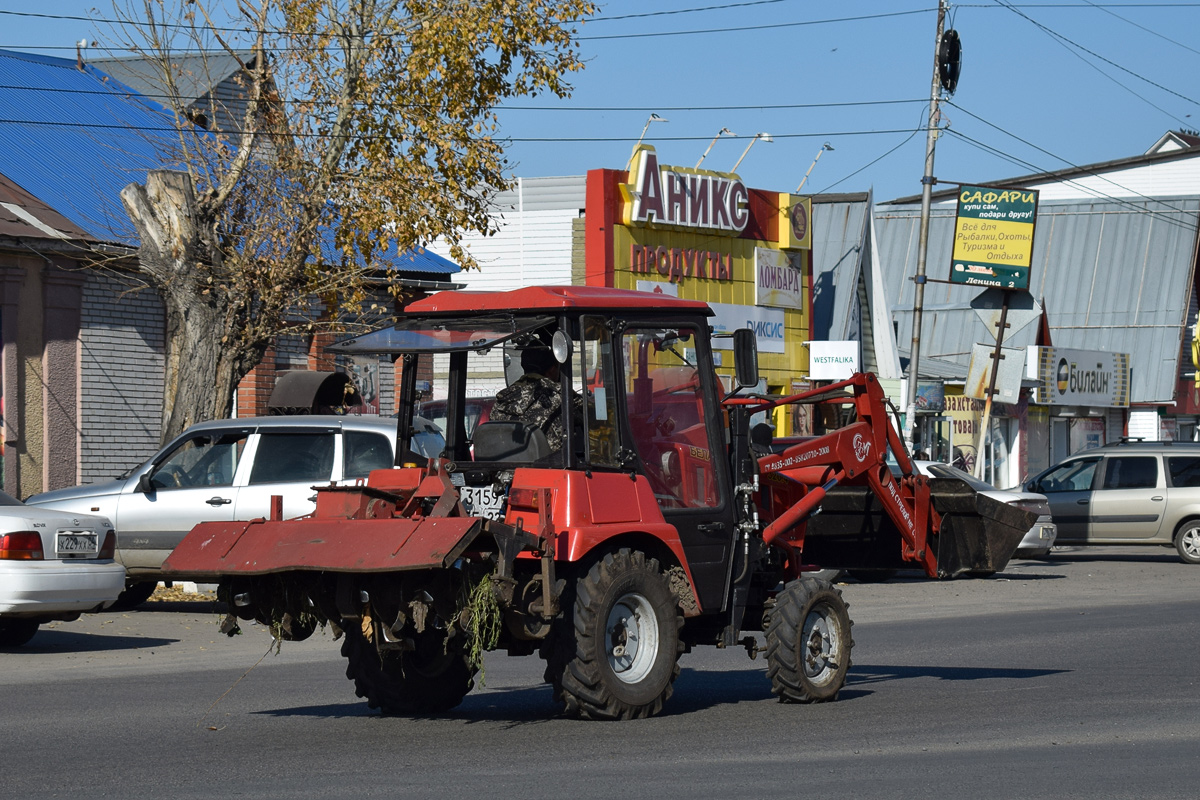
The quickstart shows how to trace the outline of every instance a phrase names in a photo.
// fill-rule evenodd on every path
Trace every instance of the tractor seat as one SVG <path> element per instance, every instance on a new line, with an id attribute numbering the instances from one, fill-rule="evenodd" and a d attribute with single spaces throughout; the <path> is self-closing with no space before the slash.
<path id="1" fill-rule="evenodd" d="M 532 462 L 550 455 L 551 451 L 544 432 L 539 428 L 517 421 L 508 422 L 488 421 L 477 426 L 473 436 L 474 454 L 474 461 Z"/>

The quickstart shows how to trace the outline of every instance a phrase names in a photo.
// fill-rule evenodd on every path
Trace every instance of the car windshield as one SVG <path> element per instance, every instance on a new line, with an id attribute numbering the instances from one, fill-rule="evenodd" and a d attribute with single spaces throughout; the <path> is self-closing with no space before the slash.
<path id="1" fill-rule="evenodd" d="M 4 492 L 0 491 L 0 506 L 18 506 L 23 505 L 20 501 Z"/>

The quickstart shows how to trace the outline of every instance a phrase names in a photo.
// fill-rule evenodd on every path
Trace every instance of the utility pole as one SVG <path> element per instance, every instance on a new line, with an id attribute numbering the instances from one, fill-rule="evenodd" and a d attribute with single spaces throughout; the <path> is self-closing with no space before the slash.
<path id="1" fill-rule="evenodd" d="M 919 375 L 920 345 L 931 205 L 932 197 L 935 148 L 938 130 L 939 106 L 941 87 L 940 47 L 944 30 L 947 0 L 939 0 L 937 19 L 937 31 L 928 122 L 925 167 L 922 183 L 922 198 L 917 265 L 913 311 L 912 338 L 909 364 L 904 438 L 911 453 L 915 450 L 915 431 L 917 386 Z"/>

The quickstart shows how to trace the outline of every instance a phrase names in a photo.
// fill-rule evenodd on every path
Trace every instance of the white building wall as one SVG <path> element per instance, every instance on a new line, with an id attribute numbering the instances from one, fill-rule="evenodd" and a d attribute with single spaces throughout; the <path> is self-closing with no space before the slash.
<path id="1" fill-rule="evenodd" d="M 1154 198 L 1200 194 L 1200 155 L 1190 158 L 1181 158 L 1159 163 L 1110 171 L 1067 181 L 1030 185 L 1041 191 L 1040 201 L 1104 198 Z"/>
<path id="2" fill-rule="evenodd" d="M 572 223 L 579 215 L 578 209 L 545 211 L 505 212 L 499 219 L 500 231 L 490 238 L 476 235 L 465 239 L 464 246 L 478 263 L 479 270 L 464 270 L 453 279 L 471 290 L 507 290 L 531 285 L 554 284 L 569 284 L 571 280 Z M 449 256 L 449 249 L 442 241 L 429 248 L 440 255 Z"/>
<path id="3" fill-rule="evenodd" d="M 563 285 L 571 283 L 572 225 L 584 213 L 586 181 L 584 176 L 520 178 L 514 188 L 496 196 L 493 217 L 499 228 L 498 234 L 488 237 L 472 235 L 465 238 L 463 244 L 479 265 L 479 270 L 464 270 L 454 278 L 471 290 L 505 290 L 534 285 Z M 444 242 L 438 242 L 429 248 L 438 255 L 449 256 L 449 249 Z"/>

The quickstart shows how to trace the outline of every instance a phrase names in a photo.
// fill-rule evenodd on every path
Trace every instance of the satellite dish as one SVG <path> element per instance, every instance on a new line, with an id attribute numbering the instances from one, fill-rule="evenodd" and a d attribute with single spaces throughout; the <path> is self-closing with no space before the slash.
<path id="1" fill-rule="evenodd" d="M 939 43 L 937 58 L 937 62 L 940 84 L 945 91 L 952 95 L 955 91 L 961 70 L 962 45 L 958 33 L 953 28 L 944 32 Z"/>

